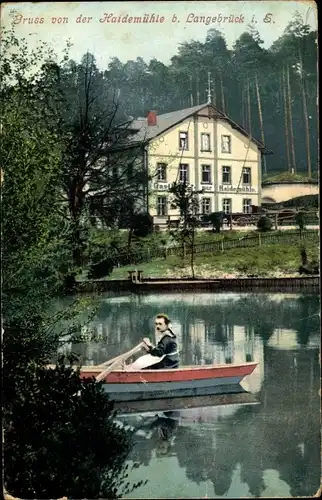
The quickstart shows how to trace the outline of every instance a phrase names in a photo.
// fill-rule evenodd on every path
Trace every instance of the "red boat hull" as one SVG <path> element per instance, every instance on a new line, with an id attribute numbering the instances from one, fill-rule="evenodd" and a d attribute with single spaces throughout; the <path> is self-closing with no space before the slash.
<path id="1" fill-rule="evenodd" d="M 251 374 L 259 363 L 245 363 L 237 365 L 220 365 L 190 366 L 168 370 L 113 371 L 105 376 L 104 383 L 104 390 L 110 395 L 111 399 L 118 401 L 127 401 L 157 399 L 163 398 L 232 393 L 244 391 L 239 384 L 244 377 Z M 81 377 L 84 378 L 96 377 L 102 370 L 94 367 L 84 367 L 81 371 Z"/>

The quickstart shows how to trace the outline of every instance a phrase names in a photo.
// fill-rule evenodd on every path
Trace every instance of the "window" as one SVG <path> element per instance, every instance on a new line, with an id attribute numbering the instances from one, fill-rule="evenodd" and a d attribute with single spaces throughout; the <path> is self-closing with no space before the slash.
<path id="1" fill-rule="evenodd" d="M 163 216 L 167 215 L 167 197 L 163 196 L 159 196 L 161 197 L 157 197 L 157 215 L 159 216 Z"/>
<path id="2" fill-rule="evenodd" d="M 188 171 L 188 164 L 180 164 L 179 169 L 179 181 L 181 182 L 188 183 L 189 178 Z"/>
<path id="3" fill-rule="evenodd" d="M 205 152 L 209 152 L 211 151 L 210 144 L 210 134 L 206 133 L 202 133 L 201 136 L 201 151 Z"/>
<path id="4" fill-rule="evenodd" d="M 222 202 L 222 209 L 224 213 L 228 214 L 232 213 L 232 200 L 230 199 L 223 199 Z"/>
<path id="5" fill-rule="evenodd" d="M 211 182 L 211 169 L 210 165 L 202 165 L 201 168 L 201 182 L 204 183 L 210 184 Z"/>
<path id="6" fill-rule="evenodd" d="M 246 167 L 246 168 L 243 169 L 243 184 L 251 184 L 251 168 Z"/>
<path id="7" fill-rule="evenodd" d="M 166 181 L 167 173 L 167 165 L 164 163 L 157 163 L 157 180 L 165 182 Z"/>
<path id="8" fill-rule="evenodd" d="M 188 150 L 188 133 L 186 132 L 179 132 L 179 149 L 182 150 Z"/>
<path id="9" fill-rule="evenodd" d="M 201 202 L 201 210 L 202 214 L 209 214 L 211 211 L 211 199 L 209 198 L 203 198 Z"/>
<path id="10" fill-rule="evenodd" d="M 221 135 L 221 152 L 224 153 L 231 153 L 231 136 L 229 135 Z"/>
<path id="11" fill-rule="evenodd" d="M 231 167 L 229 166 L 223 166 L 222 169 L 222 183 L 225 184 L 231 184 Z"/>
<path id="12" fill-rule="evenodd" d="M 250 214 L 251 212 L 251 208 L 252 200 L 250 199 L 243 199 L 243 213 L 246 214 Z"/>

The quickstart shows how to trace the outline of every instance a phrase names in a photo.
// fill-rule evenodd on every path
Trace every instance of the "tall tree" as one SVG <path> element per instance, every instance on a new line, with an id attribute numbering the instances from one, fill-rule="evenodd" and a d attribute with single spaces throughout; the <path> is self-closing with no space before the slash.
<path id="1" fill-rule="evenodd" d="M 291 155 L 292 160 L 291 165 L 291 169 L 294 174 L 296 171 L 295 147 L 294 139 L 293 124 L 292 102 L 291 90 L 290 79 L 290 70 L 288 65 L 287 64 L 286 71 L 287 95 L 288 112 L 289 118 L 290 135 Z"/>
<path id="2" fill-rule="evenodd" d="M 264 125 L 264 117 L 261 94 L 262 84 L 267 76 L 269 63 L 268 52 L 262 47 L 263 42 L 258 31 L 254 26 L 250 25 L 247 32 L 244 32 L 236 41 L 234 45 L 233 59 L 235 63 L 235 69 L 238 73 L 238 80 L 245 89 L 242 93 L 242 99 L 244 92 L 245 98 L 244 114 L 248 117 L 245 119 L 246 127 L 250 134 L 258 135 L 255 131 L 259 129 L 262 142 L 265 142 Z M 266 161 L 264 157 L 263 166 L 263 175 L 265 175 L 267 170 Z M 255 97 L 256 109 L 253 103 L 252 93 Z M 262 68 L 259 73 L 258 68 Z"/>
<path id="3" fill-rule="evenodd" d="M 229 76 L 231 54 L 227 47 L 226 40 L 220 31 L 215 29 L 210 29 L 207 34 L 203 50 L 204 56 L 203 55 L 205 69 L 211 71 L 216 97 L 221 96 L 221 100 L 218 99 L 216 103 L 224 113 L 228 111 L 227 106 L 225 101 L 224 90 L 230 82 Z"/>
<path id="4" fill-rule="evenodd" d="M 263 144 L 265 144 L 264 125 L 263 121 L 262 108 L 260 94 L 259 90 L 258 77 L 257 72 L 255 72 L 255 87 L 257 100 L 259 117 L 260 124 L 261 138 Z M 266 161 L 266 156 L 264 156 L 264 174 L 268 173 L 267 172 Z"/>
<path id="5" fill-rule="evenodd" d="M 142 186 L 146 185 L 146 167 L 143 162 L 141 144 L 134 145 L 131 141 L 130 125 L 133 120 L 125 116 L 120 107 L 116 95 L 115 88 L 111 87 L 108 77 L 98 70 L 94 57 L 87 52 L 79 65 L 69 60 L 63 67 L 60 74 L 60 90 L 63 96 L 63 107 L 61 107 L 62 127 L 64 134 L 64 148 L 62 158 L 62 185 L 67 200 L 71 227 L 71 235 L 74 246 L 73 257 L 76 266 L 81 266 L 88 217 L 90 213 L 101 216 L 107 225 L 116 220 L 124 205 L 133 204 L 134 200 L 144 196 Z"/>
<path id="6" fill-rule="evenodd" d="M 281 83 L 283 94 L 284 116 L 284 126 L 285 138 L 285 142 L 287 161 L 287 168 L 290 173 L 291 171 L 291 159 L 290 155 L 289 130 L 288 104 L 287 100 L 286 79 L 286 73 L 285 68 L 282 68 Z"/>
<path id="7" fill-rule="evenodd" d="M 185 181 L 183 182 L 179 181 L 172 184 L 169 189 L 171 205 L 180 210 L 180 221 L 178 230 L 172 234 L 179 241 L 182 247 L 182 256 L 184 260 L 186 256 L 186 248 L 190 248 L 190 262 L 192 277 L 195 278 L 194 261 L 195 263 L 195 244 L 196 230 L 200 223 L 199 216 L 200 207 L 199 196 L 203 191 L 197 191 Z"/>
<path id="8" fill-rule="evenodd" d="M 305 126 L 306 151 L 307 153 L 307 168 L 308 178 L 312 177 L 311 155 L 310 148 L 310 137 L 309 122 L 307 106 L 307 100 L 305 84 L 303 65 L 301 52 L 299 49 L 299 63 L 296 69 L 300 77 L 303 108 L 303 115 Z"/>

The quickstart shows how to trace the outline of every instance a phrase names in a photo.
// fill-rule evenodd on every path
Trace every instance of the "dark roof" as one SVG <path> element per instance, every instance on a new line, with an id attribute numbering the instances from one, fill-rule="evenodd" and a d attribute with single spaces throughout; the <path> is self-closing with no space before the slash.
<path id="1" fill-rule="evenodd" d="M 196 113 L 208 107 L 209 107 L 215 112 L 215 116 L 226 121 L 235 129 L 248 138 L 250 135 L 245 129 L 236 123 L 225 114 L 217 109 L 214 105 L 206 103 L 200 105 L 163 114 L 157 116 L 157 126 L 148 126 L 146 118 L 140 118 L 133 120 L 128 129 L 129 131 L 133 132 L 132 141 L 139 141 L 148 142 L 162 134 L 174 126 L 192 116 Z M 272 154 L 272 151 L 268 150 L 262 142 L 252 137 L 251 140 L 266 154 Z"/>

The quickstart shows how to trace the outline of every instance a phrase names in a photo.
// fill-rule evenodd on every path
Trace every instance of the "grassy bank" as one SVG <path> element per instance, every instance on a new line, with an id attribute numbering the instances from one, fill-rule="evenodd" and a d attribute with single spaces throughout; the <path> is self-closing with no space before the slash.
<path id="1" fill-rule="evenodd" d="M 90 246 L 93 248 L 100 247 L 102 255 L 108 248 L 111 252 L 115 251 L 121 253 L 128 253 L 128 231 L 124 230 L 116 231 L 110 231 L 103 229 L 93 229 L 90 238 Z M 256 228 L 251 228 L 247 229 L 230 231 L 226 230 L 216 233 L 210 230 L 197 230 L 196 235 L 195 244 L 210 243 L 221 241 L 237 240 L 246 238 L 249 236 L 255 236 L 259 234 Z M 162 248 L 175 246 L 179 244 L 173 237 L 170 231 L 159 231 L 143 238 L 137 238 L 133 237 L 131 244 L 130 250 L 134 252 L 142 250 L 144 248 L 149 248 L 153 251 L 153 248 Z M 273 235 L 284 234 L 288 234 L 297 233 L 299 229 L 295 228 L 290 230 L 271 231 Z"/>
<path id="2" fill-rule="evenodd" d="M 254 276 L 265 277 L 298 276 L 298 269 L 300 265 L 300 254 L 298 245 L 291 246 L 289 245 L 270 245 L 264 247 L 249 249 L 244 248 L 231 250 L 216 254 L 207 254 L 197 255 L 195 259 L 195 273 L 196 277 L 210 278 L 241 277 Z M 136 268 L 142 270 L 145 277 L 186 277 L 191 276 L 191 269 L 188 257 L 185 263 L 180 257 L 172 256 L 166 259 L 155 259 L 147 263 L 139 264 Z M 128 266 L 121 268 L 116 268 L 108 279 L 128 279 L 128 270 L 135 269 L 135 266 Z M 309 261 L 319 259 L 319 252 L 318 248 L 313 248 L 308 250 Z"/>

